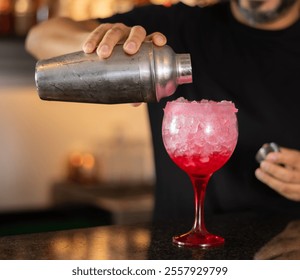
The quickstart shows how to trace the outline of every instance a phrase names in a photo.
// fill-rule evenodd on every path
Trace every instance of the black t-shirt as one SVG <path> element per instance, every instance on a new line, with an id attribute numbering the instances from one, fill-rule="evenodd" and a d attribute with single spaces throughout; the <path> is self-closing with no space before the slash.
<path id="1" fill-rule="evenodd" d="M 206 205 L 207 212 L 222 213 L 231 211 L 264 210 L 300 211 L 300 203 L 291 201 L 283 197 L 256 179 L 253 173 L 258 166 L 255 160 L 255 154 L 262 144 L 272 141 L 286 147 L 300 150 L 300 128 L 299 123 L 300 88 L 299 84 L 300 70 L 300 21 L 286 29 L 277 31 L 258 30 L 244 25 L 235 20 L 231 13 L 228 3 L 205 8 L 187 6 L 181 3 L 168 8 L 161 6 L 148 6 L 135 9 L 129 13 L 116 15 L 108 19 L 99 20 L 103 22 L 122 22 L 130 26 L 141 25 L 150 33 L 159 31 L 166 35 L 169 44 L 176 53 L 190 53 L 193 67 L 193 84 L 179 86 L 174 95 L 155 104 L 148 104 L 153 141 L 157 179 L 155 211 L 154 219 L 159 220 L 179 219 L 189 217 L 193 218 L 193 190 L 188 176 L 171 161 L 164 148 L 161 135 L 161 126 L 165 101 L 182 96 L 190 100 L 211 99 L 218 101 L 223 100 L 232 100 L 238 109 L 239 137 L 236 149 L 230 160 L 212 176 L 207 188 Z"/>

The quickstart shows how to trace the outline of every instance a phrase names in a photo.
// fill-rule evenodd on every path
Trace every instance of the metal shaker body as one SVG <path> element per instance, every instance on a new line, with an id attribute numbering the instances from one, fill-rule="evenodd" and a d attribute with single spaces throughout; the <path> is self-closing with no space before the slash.
<path id="1" fill-rule="evenodd" d="M 117 45 L 109 58 L 105 59 L 99 58 L 96 53 L 90 54 L 86 54 L 81 51 L 52 58 L 38 61 L 36 65 L 35 79 L 38 92 L 41 99 L 48 100 L 91 103 L 111 104 L 137 102 L 155 102 L 160 100 L 160 98 L 173 94 L 179 84 L 192 82 L 192 74 L 191 63 L 189 54 L 175 54 L 169 46 L 157 47 L 150 42 L 143 43 L 138 53 L 134 55 L 125 54 L 122 45 Z"/>

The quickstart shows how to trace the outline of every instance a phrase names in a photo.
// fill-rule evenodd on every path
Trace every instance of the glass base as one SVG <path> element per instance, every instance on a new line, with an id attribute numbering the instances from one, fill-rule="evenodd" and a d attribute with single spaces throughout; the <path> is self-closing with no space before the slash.
<path id="1" fill-rule="evenodd" d="M 220 246 L 224 244 L 224 238 L 219 236 L 214 235 L 207 232 L 203 233 L 204 232 L 195 231 L 191 231 L 182 235 L 173 237 L 173 243 L 179 246 L 194 247 L 204 247 L 202 248 L 215 247 Z"/>

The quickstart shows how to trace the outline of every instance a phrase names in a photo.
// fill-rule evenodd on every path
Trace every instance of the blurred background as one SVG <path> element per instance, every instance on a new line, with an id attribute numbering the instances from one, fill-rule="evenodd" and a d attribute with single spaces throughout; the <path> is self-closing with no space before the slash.
<path id="1" fill-rule="evenodd" d="M 36 61 L 24 51 L 24 41 L 27 33 L 32 26 L 51 17 L 66 16 L 79 20 L 90 18 L 105 17 L 128 11 L 138 5 L 156 4 L 171 5 L 179 1 L 154 0 L 0 0 L 0 184 L 0 235 L 23 233 L 98 225 L 117 224 L 126 224 L 150 221 L 153 207 L 153 192 L 155 180 L 150 134 L 146 109 L 145 105 L 135 108 L 130 105 L 104 105 L 48 102 L 40 101 L 36 91 L 34 81 L 34 69 Z"/>

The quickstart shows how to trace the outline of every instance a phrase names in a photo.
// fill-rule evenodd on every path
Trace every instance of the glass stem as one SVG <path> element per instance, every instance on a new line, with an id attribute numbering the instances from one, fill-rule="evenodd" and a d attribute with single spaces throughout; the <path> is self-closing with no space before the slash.
<path id="1" fill-rule="evenodd" d="M 207 184 L 212 174 L 208 174 L 210 175 L 199 176 L 195 177 L 196 176 L 190 176 L 193 186 L 194 190 L 195 204 L 195 219 L 192 231 L 202 232 L 200 233 L 206 233 L 207 231 L 205 226 L 204 217 L 204 202 Z"/>

